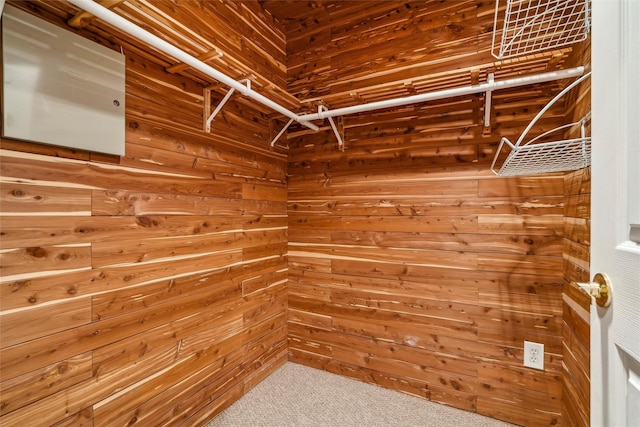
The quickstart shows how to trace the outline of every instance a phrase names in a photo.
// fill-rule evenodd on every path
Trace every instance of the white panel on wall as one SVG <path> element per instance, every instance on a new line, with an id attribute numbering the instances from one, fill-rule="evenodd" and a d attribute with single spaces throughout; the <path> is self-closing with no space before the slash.
<path id="1" fill-rule="evenodd" d="M 15 8 L 6 5 L 2 16 L 3 56 L 2 130 L 5 137 L 120 155 L 124 155 L 125 113 L 125 61 L 123 55 Z"/>

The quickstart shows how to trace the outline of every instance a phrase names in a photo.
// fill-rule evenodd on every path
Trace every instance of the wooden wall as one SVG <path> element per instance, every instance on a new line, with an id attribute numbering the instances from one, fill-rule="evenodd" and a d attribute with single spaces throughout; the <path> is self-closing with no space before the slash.
<path id="1" fill-rule="evenodd" d="M 591 169 L 586 169 L 566 174 L 565 179 L 564 275 L 563 308 L 563 373 L 562 377 L 563 395 L 563 412 L 566 425 L 580 427 L 590 425 L 590 310 L 591 298 L 576 286 L 574 282 L 589 282 L 591 278 L 590 269 L 590 239 Z M 578 120 L 591 110 L 590 80 L 585 80 L 576 90 L 569 94 L 570 107 L 566 113 L 570 121 Z M 576 46 L 572 61 L 583 64 L 590 64 L 590 39 Z"/>
<path id="2" fill-rule="evenodd" d="M 316 135 L 303 131 L 289 135 L 289 351 L 291 360 L 522 425 L 562 425 L 563 325 L 563 283 L 565 211 L 565 177 L 561 174 L 497 179 L 488 169 L 501 136 L 515 140 L 530 120 L 549 100 L 555 86 L 539 85 L 494 94 L 491 130 L 482 129 L 483 96 L 455 98 L 387 111 L 344 117 L 345 150 L 341 153 L 330 130 Z M 322 28 L 292 22 L 288 25 L 289 85 L 297 95 L 311 100 L 316 94 L 341 104 L 346 89 L 366 100 L 369 93 L 373 98 L 384 77 L 392 80 L 399 63 L 406 64 L 405 72 L 427 74 L 427 81 L 490 60 L 486 47 L 488 5 L 478 2 L 449 2 L 449 13 L 420 16 L 415 2 L 385 10 L 381 2 L 349 10 L 345 2 L 318 18 Z M 545 371 L 523 367 L 524 340 L 545 344 Z M 564 106 L 558 105 L 533 132 L 544 131 L 564 121 Z M 314 67 L 340 74 L 341 81 L 328 83 L 325 73 L 313 74 Z M 467 44 L 446 43 L 455 37 L 466 37 Z M 358 26 L 343 24 L 357 15 Z"/>
<path id="3" fill-rule="evenodd" d="M 562 376 L 563 398 L 563 413 L 566 426 L 590 426 L 590 313 L 591 297 L 571 282 L 590 282 L 589 257 L 590 235 L 590 167 L 567 175 L 565 179 L 566 202 L 565 209 L 564 265 L 563 318 L 563 372 Z"/>
<path id="4" fill-rule="evenodd" d="M 0 284 L 0 424 L 45 425 L 201 425 L 288 359 L 522 425 L 587 425 L 588 337 L 585 298 L 568 284 L 588 274 L 588 172 L 497 179 L 488 169 L 500 136 L 513 140 L 559 88 L 553 83 L 494 93 L 490 130 L 483 127 L 483 94 L 343 118 L 346 151 L 340 151 L 327 125 L 317 134 L 294 126 L 285 142 L 290 146 L 289 157 L 266 150 L 277 117 L 238 97 L 228 104 L 214 122 L 212 136 L 201 132 L 204 76 L 188 69 L 169 75 L 164 68 L 180 67 L 100 29 L 90 29 L 84 34 L 118 49 L 122 43 L 127 59 L 127 154 L 120 159 L 2 139 L 0 166 Z M 464 1 L 295 2 L 266 0 L 255 2 L 207 2 L 173 10 L 173 2 L 159 2 L 142 21 L 189 34 L 175 38 L 206 57 L 215 49 L 192 42 L 200 38 L 214 41 L 226 55 L 211 60 L 237 78 L 246 77 L 256 63 L 260 87 L 294 108 L 296 100 L 281 89 L 282 84 L 312 112 L 320 101 L 334 107 L 485 81 L 488 71 L 499 77 L 547 71 L 568 66 L 568 49 L 515 61 L 496 61 L 490 54 L 494 2 Z M 11 2 L 58 23 L 67 20 L 64 2 Z M 522 367 L 524 339 L 545 343 L 545 372 Z M 533 131 L 540 132 L 565 122 L 565 110 L 559 105 Z M 260 5 L 278 14 L 302 16 L 282 21 L 287 38 Z M 126 2 L 116 6 L 137 17 L 137 5 Z M 172 19 L 194 19 L 190 27 L 174 26 Z M 214 87 L 214 103 L 224 93 Z"/>
<path id="5" fill-rule="evenodd" d="M 291 150 L 289 197 L 289 350 L 291 360 L 360 379 L 522 425 L 550 425 L 560 423 L 562 355 L 563 176 L 494 178 L 481 154 L 486 147 L 482 139 L 461 147 L 456 136 L 433 143 L 421 143 L 422 135 L 394 122 L 394 112 L 372 119 L 368 116 L 347 121 L 347 150 L 338 152 L 330 134 L 319 137 L 300 137 Z M 523 367 L 523 340 L 544 343 L 546 352 L 544 372 Z M 382 129 L 395 129 L 398 137 L 378 137 Z M 447 126 L 448 117 L 439 123 L 452 135 L 456 125 Z"/>
<path id="6" fill-rule="evenodd" d="M 7 140 L 1 142 L 0 320 L 1 336 L 0 363 L 0 425 L 13 426 L 202 425 L 287 360 L 286 320 L 287 290 L 286 156 L 267 151 L 269 120 L 264 114 L 232 100 L 216 120 L 213 135 L 202 133 L 203 86 L 180 76 L 167 74 L 162 67 L 126 48 L 126 156 L 118 158 Z M 234 31 L 244 34 L 248 30 L 238 24 Z M 274 67 L 282 80 L 285 72 Z"/>

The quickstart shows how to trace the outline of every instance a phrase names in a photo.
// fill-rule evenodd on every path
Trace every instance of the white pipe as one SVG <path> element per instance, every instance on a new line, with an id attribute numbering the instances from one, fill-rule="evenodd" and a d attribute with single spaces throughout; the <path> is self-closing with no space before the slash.
<path id="1" fill-rule="evenodd" d="M 299 119 L 303 121 L 310 121 L 332 117 L 377 110 L 387 108 L 400 106 L 452 97 L 472 94 L 481 92 L 492 91 L 526 85 L 579 76 L 584 73 L 585 68 L 581 66 L 575 68 L 545 73 L 532 76 L 521 77 L 499 81 L 489 82 L 476 85 L 437 91 L 405 97 L 375 102 L 331 110 L 320 111 L 317 113 L 300 115 Z"/>
<path id="2" fill-rule="evenodd" d="M 70 3 L 82 9 L 130 35 L 136 38 L 174 58 L 204 73 L 209 76 L 270 108 L 314 130 L 319 130 L 318 126 L 308 123 L 306 119 L 301 119 L 298 115 L 222 73 L 210 66 L 147 31 L 123 18 L 115 13 L 91 0 L 69 0 Z"/>

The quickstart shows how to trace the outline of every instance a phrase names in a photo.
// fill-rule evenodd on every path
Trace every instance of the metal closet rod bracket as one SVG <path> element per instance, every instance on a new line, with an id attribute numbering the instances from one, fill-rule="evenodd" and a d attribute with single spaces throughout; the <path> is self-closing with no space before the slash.
<path id="1" fill-rule="evenodd" d="M 344 145 L 343 140 L 339 132 L 333 119 L 333 117 L 329 116 L 327 118 L 334 133 L 336 137 L 340 151 L 344 151 Z M 318 112 L 319 114 L 323 112 L 323 111 L 327 111 L 329 110 L 326 106 L 322 105 L 318 105 Z"/>
<path id="2" fill-rule="evenodd" d="M 326 117 L 336 137 L 340 151 L 344 151 L 344 144 L 343 139 L 333 118 L 334 117 Z M 270 143 L 270 147 L 274 148 L 275 144 L 279 138 L 283 135 L 293 122 L 295 120 L 290 119 L 281 130 Z M 327 107 L 323 105 L 318 105 L 318 112 L 319 114 L 325 111 L 329 111 Z"/>
<path id="3" fill-rule="evenodd" d="M 490 127 L 490 122 L 492 102 L 492 89 L 494 82 L 494 73 L 489 73 L 487 82 L 488 86 L 485 92 L 485 96 L 484 119 L 484 127 L 486 128 Z"/>
<path id="4" fill-rule="evenodd" d="M 294 119 L 290 119 L 277 135 L 274 137 L 275 138 L 271 141 L 270 146 L 272 150 L 275 146 L 275 144 L 279 138 L 283 135 L 292 123 L 293 123 Z"/>
<path id="5" fill-rule="evenodd" d="M 206 120 L 205 129 L 208 134 L 211 130 L 211 124 L 213 120 L 216 116 L 218 114 L 234 92 L 236 90 L 232 86 L 220 102 L 215 109 Z M 249 91 L 251 88 L 251 81 L 248 79 L 243 79 L 237 82 L 244 83 Z M 205 103 L 205 111 L 207 108 L 207 103 Z M 210 93 L 206 95 L 210 97 Z"/>

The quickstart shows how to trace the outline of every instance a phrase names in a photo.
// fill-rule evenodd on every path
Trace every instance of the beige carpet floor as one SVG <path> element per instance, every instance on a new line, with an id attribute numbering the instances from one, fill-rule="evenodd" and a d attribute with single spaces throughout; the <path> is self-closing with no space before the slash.
<path id="1" fill-rule="evenodd" d="M 512 425 L 500 421 L 377 386 L 293 363 L 288 362 L 211 421 L 206 427 L 298 427 L 302 426 L 315 427 L 418 427 L 500 427 Z"/>

